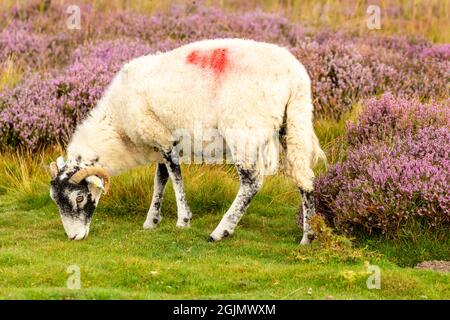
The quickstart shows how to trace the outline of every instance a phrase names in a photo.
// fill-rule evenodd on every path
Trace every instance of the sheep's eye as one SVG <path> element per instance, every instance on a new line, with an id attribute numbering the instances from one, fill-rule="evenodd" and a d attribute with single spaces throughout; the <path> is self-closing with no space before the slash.
<path id="1" fill-rule="evenodd" d="M 82 195 L 78 195 L 80 196 L 77 196 L 76 201 L 77 203 L 81 203 L 84 199 L 84 197 Z"/>

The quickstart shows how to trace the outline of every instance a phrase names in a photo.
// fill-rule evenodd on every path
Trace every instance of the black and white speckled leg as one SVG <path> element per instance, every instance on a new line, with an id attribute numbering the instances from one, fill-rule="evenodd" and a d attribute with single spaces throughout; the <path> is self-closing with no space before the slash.
<path id="1" fill-rule="evenodd" d="M 170 177 L 173 184 L 177 205 L 177 213 L 178 217 L 176 225 L 178 227 L 189 227 L 192 214 L 187 204 L 182 178 L 181 171 L 178 154 L 175 148 L 172 148 L 172 150 L 168 152 L 161 152 Z"/>
<path id="2" fill-rule="evenodd" d="M 217 241 L 234 233 L 236 227 L 253 197 L 258 192 L 262 185 L 262 179 L 258 172 L 254 170 L 243 169 L 238 165 L 236 165 L 240 179 L 240 188 L 237 195 L 228 211 L 226 212 L 221 221 L 214 231 L 210 234 L 209 241 Z"/>
<path id="3" fill-rule="evenodd" d="M 162 220 L 161 213 L 161 206 L 163 198 L 165 187 L 169 177 L 169 174 L 166 165 L 163 163 L 159 163 L 156 168 L 154 180 L 154 187 L 152 200 L 149 211 L 148 211 L 146 220 L 143 225 L 144 229 L 152 229 L 156 227 L 158 223 Z"/>
<path id="4" fill-rule="evenodd" d="M 314 198 L 313 192 L 308 192 L 300 189 L 300 191 L 302 198 L 303 220 L 303 235 L 302 239 L 300 243 L 303 245 L 308 244 L 314 239 L 314 233 L 310 226 L 310 222 L 311 218 L 315 215 L 315 211 Z"/>

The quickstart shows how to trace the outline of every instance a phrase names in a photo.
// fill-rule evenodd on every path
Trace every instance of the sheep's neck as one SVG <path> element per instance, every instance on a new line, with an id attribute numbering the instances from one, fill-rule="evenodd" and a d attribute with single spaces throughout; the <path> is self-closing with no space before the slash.
<path id="1" fill-rule="evenodd" d="M 97 106 L 90 114 L 77 128 L 68 146 L 68 160 L 77 163 L 81 163 L 87 166 L 99 166 L 104 168 L 112 175 L 116 175 L 130 168 L 145 162 L 145 158 L 142 151 L 138 148 L 125 136 L 118 133 L 111 118 L 108 113 Z"/>

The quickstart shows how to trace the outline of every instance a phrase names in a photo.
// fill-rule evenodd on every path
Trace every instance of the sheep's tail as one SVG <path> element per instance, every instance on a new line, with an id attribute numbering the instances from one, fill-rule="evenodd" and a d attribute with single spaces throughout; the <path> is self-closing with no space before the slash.
<path id="1" fill-rule="evenodd" d="M 309 93 L 303 94 L 299 91 L 291 96 L 286 108 L 286 114 L 285 151 L 285 166 L 286 172 L 293 180 L 296 185 L 303 190 L 310 191 L 313 189 L 313 184 L 314 174 L 312 168 L 321 158 L 326 161 L 326 157 L 320 146 L 319 141 L 314 131 L 312 123 L 313 115 L 313 107 Z"/>

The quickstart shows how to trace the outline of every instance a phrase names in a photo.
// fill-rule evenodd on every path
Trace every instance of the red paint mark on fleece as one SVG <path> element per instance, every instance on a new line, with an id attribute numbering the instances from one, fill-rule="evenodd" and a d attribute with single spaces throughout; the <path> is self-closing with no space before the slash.
<path id="1" fill-rule="evenodd" d="M 219 48 L 220 49 L 215 49 L 210 53 L 203 53 L 196 50 L 192 51 L 187 57 L 187 63 L 196 65 L 204 69 L 208 68 L 212 70 L 217 74 L 220 74 L 224 72 L 228 64 L 228 54 L 227 49 Z"/>

